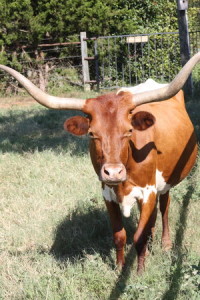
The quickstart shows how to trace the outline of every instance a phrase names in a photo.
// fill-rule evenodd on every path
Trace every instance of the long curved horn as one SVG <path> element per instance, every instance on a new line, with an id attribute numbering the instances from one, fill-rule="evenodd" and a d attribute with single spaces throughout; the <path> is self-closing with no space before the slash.
<path id="1" fill-rule="evenodd" d="M 47 94 L 34 85 L 33 83 L 21 74 L 13 69 L 3 65 L 0 65 L 0 69 L 4 70 L 5 71 L 14 77 L 26 90 L 37 102 L 46 107 L 54 109 L 66 110 L 70 109 L 73 110 L 77 109 L 78 110 L 82 110 L 86 100 L 82 99 L 72 98 L 65 98 L 57 97 L 50 95 Z"/>
<path id="2" fill-rule="evenodd" d="M 133 100 L 134 106 L 137 106 L 145 103 L 159 101 L 168 99 L 172 97 L 179 92 L 179 91 L 183 86 L 188 78 L 192 70 L 195 66 L 200 60 L 200 52 L 199 52 L 193 56 L 184 66 L 174 79 L 168 84 L 167 84 L 160 88 L 149 91 L 142 92 L 137 94 L 133 94 Z M 121 91 L 119 90 L 118 94 Z M 128 92 L 128 87 L 127 90 Z"/>

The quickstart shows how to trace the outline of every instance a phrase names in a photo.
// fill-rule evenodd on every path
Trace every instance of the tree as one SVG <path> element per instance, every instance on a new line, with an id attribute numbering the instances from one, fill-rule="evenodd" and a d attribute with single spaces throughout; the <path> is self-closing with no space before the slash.
<path id="1" fill-rule="evenodd" d="M 24 33 L 29 32 L 30 30 L 30 21 L 32 17 L 32 9 L 30 5 L 30 1 L 28 0 L 21 0 L 19 1 L 15 0 L 9 1 L 5 0 L 1 0 L 0 5 L 0 46 L 4 45 L 9 46 L 10 49 L 15 49 L 21 41 L 23 41 L 24 37 Z"/>
<path id="2" fill-rule="evenodd" d="M 26 41 L 29 43 L 36 44 L 42 40 L 47 33 L 51 36 L 53 40 L 59 41 L 65 40 L 67 36 L 77 34 L 81 31 L 87 31 L 89 35 L 94 35 L 127 34 L 131 33 L 153 31 L 168 31 L 177 29 L 176 8 L 175 1 L 167 1 L 161 0 L 157 2 L 148 0 L 141 1 L 137 0 L 133 1 L 121 0 L 104 0 L 47 0 L 2 0 L 0 4 L 0 45 L 6 45 L 13 48 Z"/>
<path id="3" fill-rule="evenodd" d="M 42 64 L 46 65 L 44 71 L 55 68 L 52 62 L 49 66 L 47 61 L 43 62 L 41 58 L 45 57 L 45 53 L 36 53 L 37 46 L 47 38 L 52 42 L 66 42 L 69 36 L 75 37 L 82 31 L 86 31 L 88 37 L 98 36 L 142 33 L 163 32 L 178 31 L 177 13 L 176 0 L 136 0 L 132 1 L 128 0 L 64 0 L 0 0 L 0 63 L 8 64 L 22 72 L 22 65 L 19 60 L 26 56 L 30 62 L 27 68 L 43 72 Z M 190 30 L 200 26 L 199 9 L 199 0 L 193 0 L 193 7 L 189 9 L 190 19 Z M 24 47 L 24 52 L 21 52 L 22 47 L 29 45 L 33 51 L 30 55 Z M 65 53 L 53 53 L 53 55 L 63 55 L 67 56 L 69 49 L 65 49 Z"/>
<path id="4" fill-rule="evenodd" d="M 35 16 L 38 16 L 38 20 L 41 20 L 41 25 L 44 26 L 48 23 L 49 31 L 54 39 L 63 39 L 67 35 L 76 34 L 82 31 L 87 31 L 88 34 L 94 36 L 101 35 L 124 34 L 152 31 L 168 31 L 177 29 L 176 6 L 175 1 L 163 1 L 156 2 L 148 0 L 143 1 L 137 0 L 133 1 L 121 0 L 104 0 L 91 0 L 87 1 L 83 0 L 54 0 L 46 1 L 37 0 L 34 10 Z"/>

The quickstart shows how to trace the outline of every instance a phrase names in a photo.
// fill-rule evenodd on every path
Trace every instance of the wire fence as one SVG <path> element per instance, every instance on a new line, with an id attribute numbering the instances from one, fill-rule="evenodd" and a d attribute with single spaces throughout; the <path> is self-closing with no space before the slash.
<path id="1" fill-rule="evenodd" d="M 141 35 L 131 35 L 115 36 L 99 37 L 97 41 L 98 48 L 99 78 L 99 87 L 102 89 L 111 89 L 123 86 L 131 86 L 136 85 L 150 78 L 151 78 L 159 82 L 168 82 L 174 78 L 181 68 L 179 33 L 177 32 L 173 32 L 171 33 L 160 33 Z M 190 38 L 191 54 L 193 55 L 199 51 L 200 51 L 200 32 L 190 32 Z M 196 90 L 200 85 L 200 78 L 199 69 L 197 66 L 194 72 L 194 86 Z"/>
<path id="2" fill-rule="evenodd" d="M 200 51 L 200 31 L 189 32 L 190 43 L 190 47 L 191 55 L 192 56 L 196 53 Z M 200 92 L 200 64 L 198 64 L 193 71 L 192 74 L 193 83 L 194 95 L 198 94 L 199 96 Z"/>
<path id="3" fill-rule="evenodd" d="M 104 89 L 109 88 L 115 88 L 124 85 L 135 85 L 144 81 L 150 77 L 158 81 L 169 81 L 180 68 L 180 57 L 179 36 L 177 31 L 172 33 L 161 33 L 141 35 L 128 35 L 118 36 L 98 37 L 98 44 L 100 88 Z"/>
<path id="4" fill-rule="evenodd" d="M 123 86 L 133 86 L 145 81 L 146 79 L 151 78 L 159 82 L 169 82 L 177 74 L 181 67 L 180 54 L 179 32 L 173 32 L 171 33 L 137 34 L 130 35 L 104 36 L 87 40 L 88 50 L 88 55 L 97 59 L 88 61 L 91 82 L 93 82 L 93 86 L 103 90 L 110 89 L 114 89 Z M 7 54 L 7 64 L 21 72 L 40 88 L 54 94 L 62 94 L 72 91 L 74 87 L 83 88 L 82 58 L 80 36 L 69 37 L 64 43 L 53 43 L 49 40 L 39 45 L 36 49 L 31 48 L 26 45 L 22 45 L 14 51 Z M 15 95 L 23 92 L 22 87 L 11 77 L 0 71 L 0 95 Z M 190 32 L 190 46 L 192 56 L 200 50 L 200 31 Z M 193 77 L 195 91 L 199 91 L 200 87 L 200 67 L 196 66 Z"/>
<path id="5" fill-rule="evenodd" d="M 49 90 L 53 93 L 64 93 L 69 91 L 74 86 L 82 87 L 82 74 L 81 51 L 81 45 L 79 35 L 68 37 L 64 43 L 52 43 L 51 40 L 46 40 L 35 48 L 28 46 L 24 43 L 24 45 L 20 45 L 15 51 L 10 52 L 6 52 L 6 64 L 19 71 L 43 90 Z M 17 81 L 2 71 L 0 74 L 0 94 L 16 94 L 23 91 Z"/>

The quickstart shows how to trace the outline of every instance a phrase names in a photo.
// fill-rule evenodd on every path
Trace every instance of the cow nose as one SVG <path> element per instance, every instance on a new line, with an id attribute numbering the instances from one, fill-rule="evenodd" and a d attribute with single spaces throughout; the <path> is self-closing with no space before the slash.
<path id="1" fill-rule="evenodd" d="M 105 164 L 102 166 L 101 175 L 102 181 L 106 182 L 107 183 L 115 184 L 126 180 L 126 170 L 124 165 L 122 164 Z"/>

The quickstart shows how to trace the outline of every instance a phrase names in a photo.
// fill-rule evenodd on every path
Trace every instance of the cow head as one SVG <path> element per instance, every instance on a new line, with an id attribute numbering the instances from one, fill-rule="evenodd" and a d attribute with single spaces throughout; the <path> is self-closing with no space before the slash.
<path id="1" fill-rule="evenodd" d="M 122 92 L 117 95 L 113 93 L 102 96 L 92 99 L 88 99 L 84 107 L 84 111 L 87 115 L 87 117 L 77 116 L 71 118 L 65 121 L 64 126 L 65 130 L 75 135 L 79 136 L 88 134 L 91 139 L 90 146 L 90 150 L 92 162 L 100 180 L 107 184 L 113 185 L 125 181 L 127 176 L 126 167 L 128 157 L 128 153 L 130 150 L 129 142 L 132 136 L 134 130 L 145 130 L 153 125 L 155 121 L 154 115 L 144 111 L 134 113 L 132 98 L 132 94 Z"/>

